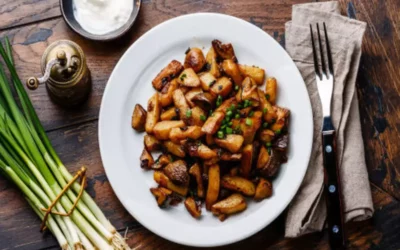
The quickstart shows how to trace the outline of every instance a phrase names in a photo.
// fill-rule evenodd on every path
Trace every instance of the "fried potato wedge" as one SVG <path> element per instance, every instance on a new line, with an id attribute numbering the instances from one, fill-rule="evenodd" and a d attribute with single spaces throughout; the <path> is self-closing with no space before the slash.
<path id="1" fill-rule="evenodd" d="M 263 114 L 263 118 L 266 122 L 271 123 L 275 120 L 276 120 L 277 116 L 275 109 L 273 107 L 270 102 L 266 99 L 265 94 L 262 90 L 258 89 L 258 92 L 260 100 L 260 109 L 262 110 Z"/>
<path id="2" fill-rule="evenodd" d="M 132 115 L 132 119 L 131 121 L 132 129 L 133 127 L 136 131 L 141 132 L 145 130 L 145 126 L 147 114 L 146 110 L 139 104 L 136 104 Z"/>
<path id="3" fill-rule="evenodd" d="M 155 136 L 146 134 L 144 137 L 144 143 L 145 147 L 149 152 L 156 151 L 160 149 L 161 149 L 161 144 L 160 142 Z"/>
<path id="4" fill-rule="evenodd" d="M 159 140 L 167 140 L 169 139 L 170 131 L 174 128 L 180 128 L 185 127 L 185 123 L 181 120 L 177 121 L 161 121 L 157 123 L 156 124 L 153 129 L 154 136 Z"/>
<path id="5" fill-rule="evenodd" d="M 159 120 L 160 119 L 160 115 L 161 109 L 159 103 L 158 93 L 156 93 L 149 99 L 147 109 L 147 115 L 145 125 L 145 129 L 148 134 L 152 134 L 153 132 L 154 127 Z"/>
<path id="6" fill-rule="evenodd" d="M 170 108 L 162 112 L 160 116 L 161 121 L 175 120 L 176 119 L 179 117 L 179 110 L 177 108 L 173 107 Z"/>
<path id="7" fill-rule="evenodd" d="M 189 174 L 188 174 L 186 162 L 182 160 L 178 160 L 168 164 L 163 170 L 163 171 L 168 178 L 175 184 L 179 185 L 186 186 L 189 184 Z"/>
<path id="8" fill-rule="evenodd" d="M 215 143 L 219 146 L 230 151 L 232 153 L 237 153 L 240 149 L 244 141 L 244 140 L 243 136 L 239 135 L 229 134 L 230 135 L 226 135 L 226 137 L 222 139 L 217 138 L 215 139 Z"/>
<path id="9" fill-rule="evenodd" d="M 263 146 L 261 146 L 259 153 L 258 159 L 257 162 L 257 169 L 262 169 L 266 166 L 269 161 L 270 156 L 269 156 L 267 148 L 266 148 Z"/>
<path id="10" fill-rule="evenodd" d="M 254 66 L 245 65 L 241 65 L 239 64 L 238 66 L 241 74 L 246 77 L 250 77 L 255 81 L 258 86 L 263 85 L 265 76 L 265 72 L 264 69 Z"/>
<path id="11" fill-rule="evenodd" d="M 268 129 L 264 129 L 260 131 L 258 137 L 261 142 L 265 143 L 272 142 L 273 138 L 274 140 L 275 134 L 272 130 Z"/>
<path id="12" fill-rule="evenodd" d="M 150 190 L 153 195 L 156 199 L 157 203 L 159 207 L 165 207 L 167 204 L 169 199 L 168 199 L 172 193 L 172 191 L 166 188 L 162 187 L 158 187 L 156 188 L 150 188 Z"/>
<path id="13" fill-rule="evenodd" d="M 185 119 L 187 111 L 190 109 L 189 104 L 188 104 L 184 95 L 184 94 L 181 89 L 176 89 L 173 93 L 173 102 L 175 106 L 175 107 L 179 109 L 179 115 L 181 120 Z"/>
<path id="14" fill-rule="evenodd" d="M 200 87 L 200 79 L 192 68 L 186 68 L 186 69 L 182 71 L 178 78 L 178 83 L 182 86 L 194 88 L 192 87 Z"/>
<path id="15" fill-rule="evenodd" d="M 191 197 L 189 197 L 185 200 L 184 204 L 187 210 L 191 215 L 192 217 L 197 219 L 198 218 L 201 216 L 201 209 L 199 205 L 197 205 L 196 201 Z"/>
<path id="16" fill-rule="evenodd" d="M 227 59 L 228 60 L 224 60 L 222 64 L 222 68 L 225 73 L 225 74 L 229 76 L 237 86 L 242 86 L 243 78 L 238 66 L 233 60 Z"/>
<path id="17" fill-rule="evenodd" d="M 253 196 L 255 193 L 255 185 L 249 180 L 245 178 L 237 176 L 232 176 L 226 175 L 221 178 L 221 186 L 227 189 L 239 192 L 247 196 Z"/>
<path id="18" fill-rule="evenodd" d="M 218 131 L 225 116 L 223 112 L 215 112 L 210 116 L 208 117 L 202 128 L 202 131 L 207 134 L 214 134 Z"/>
<path id="19" fill-rule="evenodd" d="M 188 142 L 186 145 L 187 151 L 191 157 L 198 157 L 204 160 L 208 160 L 213 158 L 217 158 L 217 156 L 216 152 L 215 152 L 205 145 L 199 141 L 197 142 Z"/>
<path id="20" fill-rule="evenodd" d="M 251 171 L 253 160 L 254 151 L 254 147 L 253 144 L 249 144 L 245 146 L 244 147 L 242 151 L 241 166 L 241 175 L 246 178 L 250 178 L 249 177 Z"/>
<path id="21" fill-rule="evenodd" d="M 206 209 L 209 211 L 216 201 L 217 202 L 220 189 L 220 169 L 219 165 L 215 164 L 210 166 L 209 165 L 208 178 L 208 185 L 206 197 Z"/>
<path id="22" fill-rule="evenodd" d="M 196 163 L 192 165 L 189 170 L 189 174 L 193 176 L 196 181 L 197 187 L 197 196 L 201 198 L 204 198 L 205 194 L 202 175 L 202 170 L 199 164 L 197 163 Z"/>
<path id="23" fill-rule="evenodd" d="M 183 69 L 183 65 L 178 61 L 176 60 L 172 60 L 166 67 L 162 69 L 154 79 L 152 82 L 153 87 L 157 90 L 160 91 L 165 85 L 165 84 L 180 74 Z"/>
<path id="24" fill-rule="evenodd" d="M 219 68 L 216 58 L 217 58 L 217 55 L 213 47 L 211 47 L 208 52 L 206 56 L 206 61 L 208 65 L 209 71 L 208 72 L 212 74 L 215 78 L 218 78 L 220 75 L 221 74 Z"/>
<path id="25" fill-rule="evenodd" d="M 159 100 L 160 104 L 162 107 L 166 107 L 172 104 L 173 100 L 172 96 L 173 92 L 177 89 L 179 85 L 176 79 L 173 79 L 173 80 L 169 82 L 164 86 L 160 92 L 159 96 Z"/>
<path id="26" fill-rule="evenodd" d="M 154 164 L 154 160 L 151 154 L 145 149 L 143 149 L 140 159 L 140 162 L 141 168 L 146 169 L 150 169 L 153 164 Z"/>
<path id="27" fill-rule="evenodd" d="M 262 113 L 261 111 L 257 111 L 250 117 L 249 117 L 241 119 L 241 123 L 240 123 L 243 139 L 244 137 L 244 145 L 251 144 L 254 140 L 255 135 L 257 131 L 260 127 L 262 122 Z"/>
<path id="28" fill-rule="evenodd" d="M 174 155 L 182 158 L 185 157 L 186 154 L 184 150 L 183 151 L 183 146 L 179 144 L 176 144 L 171 141 L 164 141 L 163 144 L 164 148 L 169 152 Z"/>
<path id="29" fill-rule="evenodd" d="M 214 49 L 217 55 L 223 59 L 229 59 L 235 61 L 233 62 L 237 62 L 237 59 L 235 55 L 233 47 L 231 43 L 224 44 L 223 45 L 221 41 L 215 39 L 215 40 L 212 41 L 212 46 Z"/>
<path id="30" fill-rule="evenodd" d="M 187 68 L 192 68 L 196 73 L 201 71 L 206 63 L 206 60 L 203 53 L 201 49 L 197 48 L 191 48 L 188 52 L 185 57 L 184 66 L 185 70 Z"/>
<path id="31" fill-rule="evenodd" d="M 276 78 L 272 77 L 268 77 L 266 82 L 265 93 L 267 97 L 267 100 L 273 105 L 277 104 L 276 103 L 277 89 L 277 83 Z"/>
<path id="32" fill-rule="evenodd" d="M 229 98 L 224 101 L 223 102 L 216 110 L 215 108 L 215 112 L 222 112 L 226 114 L 226 113 L 230 107 L 234 106 L 236 109 L 236 105 L 238 104 L 235 97 L 230 97 L 232 98 Z"/>
<path id="33" fill-rule="evenodd" d="M 263 178 L 260 178 L 260 180 L 258 184 L 257 185 L 255 193 L 254 198 L 256 201 L 260 201 L 271 196 L 272 194 L 272 184 L 270 181 Z"/>
<path id="34" fill-rule="evenodd" d="M 222 78 L 218 78 L 216 83 L 211 87 L 210 91 L 216 96 L 220 95 L 220 96 L 224 97 L 228 96 L 232 89 L 232 82 L 226 77 L 220 77 Z"/>
<path id="35" fill-rule="evenodd" d="M 169 134 L 169 139 L 175 143 L 177 143 L 178 144 L 181 140 L 189 138 L 190 139 L 196 140 L 202 136 L 204 135 L 204 133 L 201 128 L 200 126 L 186 126 L 188 127 L 172 128 Z"/>
<path id="36" fill-rule="evenodd" d="M 198 126 L 202 127 L 204 125 L 206 116 L 207 115 L 206 112 L 199 107 L 197 106 L 195 106 L 195 107 L 191 109 L 191 117 L 185 119 L 186 123 L 192 126 Z"/>
<path id="37" fill-rule="evenodd" d="M 199 75 L 199 76 L 201 84 L 202 89 L 205 91 L 209 91 L 212 85 L 214 85 L 217 81 L 217 80 L 213 74 L 209 72 L 205 72 Z"/>
<path id="38" fill-rule="evenodd" d="M 246 209 L 247 205 L 244 197 L 240 194 L 235 193 L 230 196 L 229 197 L 214 204 L 211 209 L 212 213 L 217 216 L 222 214 L 223 215 L 229 215 L 237 213 L 242 211 Z"/>
<path id="39" fill-rule="evenodd" d="M 180 186 L 175 184 L 161 171 L 154 171 L 154 175 L 153 175 L 155 182 L 161 186 L 170 190 L 180 195 L 185 196 L 187 195 L 188 191 L 188 187 L 186 186 Z"/>

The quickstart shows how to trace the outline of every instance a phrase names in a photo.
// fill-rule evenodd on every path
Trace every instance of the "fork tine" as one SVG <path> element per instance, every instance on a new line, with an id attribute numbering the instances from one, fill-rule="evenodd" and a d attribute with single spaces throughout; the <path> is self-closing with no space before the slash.
<path id="1" fill-rule="evenodd" d="M 328 61 L 328 67 L 331 75 L 335 74 L 333 72 L 333 66 L 332 55 L 331 53 L 329 41 L 327 33 L 327 29 L 325 23 L 325 21 L 323 24 L 324 28 L 325 38 L 326 46 Z"/>
<path id="2" fill-rule="evenodd" d="M 319 25 L 317 22 L 317 29 L 319 45 L 320 54 L 321 58 L 321 62 L 323 74 L 327 75 L 326 67 L 325 64 L 325 60 L 323 50 L 321 39 Z"/>
<path id="3" fill-rule="evenodd" d="M 321 80 L 321 75 L 319 70 L 317 54 L 315 46 L 314 38 L 313 33 L 312 25 L 310 23 L 310 30 L 312 45 L 313 52 L 313 56 L 315 72 Z"/>

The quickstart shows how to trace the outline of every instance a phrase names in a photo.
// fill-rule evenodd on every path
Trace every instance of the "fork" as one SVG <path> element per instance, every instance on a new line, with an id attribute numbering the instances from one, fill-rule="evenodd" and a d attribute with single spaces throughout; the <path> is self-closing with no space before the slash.
<path id="1" fill-rule="evenodd" d="M 329 237 L 329 242 L 332 249 L 341 249 L 345 247 L 344 236 L 343 218 L 339 170 L 337 165 L 336 142 L 336 132 L 331 119 L 331 102 L 334 83 L 334 75 L 332 58 L 327 31 L 325 23 L 323 23 L 323 27 L 324 31 L 326 48 L 327 66 L 325 60 L 324 51 L 321 40 L 319 24 L 317 23 L 318 44 L 321 63 L 321 70 L 318 61 L 317 51 L 314 40 L 312 25 L 310 23 L 310 30 L 312 43 L 314 64 L 317 86 L 322 106 L 323 119 L 322 134 L 323 157 L 324 171 L 324 187 L 326 195 L 327 207 L 327 217 Z"/>

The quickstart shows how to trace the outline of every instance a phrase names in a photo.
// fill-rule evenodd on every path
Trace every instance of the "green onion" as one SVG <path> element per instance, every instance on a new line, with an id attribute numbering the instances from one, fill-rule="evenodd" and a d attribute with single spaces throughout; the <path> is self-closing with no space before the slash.
<path id="1" fill-rule="evenodd" d="M 268 147 L 267 150 L 269 155 L 271 155 L 271 147 Z"/>
<path id="2" fill-rule="evenodd" d="M 247 108 L 249 105 L 249 100 L 245 100 L 244 103 L 244 108 Z"/>
<path id="3" fill-rule="evenodd" d="M 268 101 L 270 99 L 270 95 L 268 94 L 266 94 L 265 97 Z"/>
<path id="4" fill-rule="evenodd" d="M 228 126 L 232 126 L 233 124 L 231 120 L 228 124 Z"/>
<path id="5" fill-rule="evenodd" d="M 240 119 L 240 114 L 238 112 L 235 116 L 235 119 Z"/>
<path id="6" fill-rule="evenodd" d="M 250 111 L 248 115 L 250 117 L 252 117 L 254 115 L 254 111 Z"/>
<path id="7" fill-rule="evenodd" d="M 223 131 L 219 131 L 217 132 L 217 136 L 219 139 L 223 139 L 224 138 L 224 134 Z"/>
<path id="8" fill-rule="evenodd" d="M 239 86 L 237 84 L 234 89 L 236 91 L 240 90 L 239 89 Z"/>
<path id="9" fill-rule="evenodd" d="M 226 127 L 226 134 L 232 134 L 233 132 L 232 128 L 228 127 Z"/>
<path id="10" fill-rule="evenodd" d="M 186 117 L 189 118 L 192 116 L 192 109 L 191 111 L 190 109 L 186 111 Z"/>
<path id="11" fill-rule="evenodd" d="M 271 147 L 272 146 L 271 142 L 267 142 L 266 145 L 266 147 Z"/>
<path id="12" fill-rule="evenodd" d="M 248 103 L 248 106 L 252 106 L 253 104 L 252 100 L 251 102 L 250 100 Z"/>
<path id="13" fill-rule="evenodd" d="M 0 63 L 0 173 L 12 180 L 23 193 L 34 211 L 43 219 L 44 215 L 41 209 L 49 206 L 63 188 L 73 177 L 62 163 L 50 142 L 25 89 L 17 74 L 13 63 L 10 43 L 6 37 L 6 49 L 0 44 L 0 54 L 11 75 L 11 79 L 9 82 Z M 72 248 L 103 249 L 125 249 L 129 248 L 122 237 L 111 224 L 87 192 L 83 192 L 81 199 L 77 202 L 77 207 L 70 216 L 50 215 L 46 224 L 58 241 L 62 249 Z M 54 210 L 64 214 L 71 209 L 81 188 L 79 183 L 74 183 L 55 205 Z M 19 97 L 14 99 L 12 88 Z"/>
<path id="14" fill-rule="evenodd" d="M 219 107 L 222 103 L 222 96 L 218 95 L 216 103 L 216 106 Z"/>
<path id="15" fill-rule="evenodd" d="M 277 135 L 281 134 L 281 130 L 280 129 L 276 131 L 275 132 L 276 136 Z"/>
<path id="16" fill-rule="evenodd" d="M 252 126 L 253 123 L 251 119 L 247 118 L 246 117 L 245 124 L 248 126 Z"/>
<path id="17" fill-rule="evenodd" d="M 233 115 L 232 111 L 228 110 L 230 111 L 227 111 L 226 115 L 229 117 Z"/>
<path id="18" fill-rule="evenodd" d="M 262 110 L 263 114 L 265 114 L 269 111 L 268 110 L 267 108 L 263 108 L 263 112 Z"/>
<path id="19" fill-rule="evenodd" d="M 200 115 L 200 120 L 205 121 L 206 121 L 206 116 L 202 115 Z"/>
<path id="20" fill-rule="evenodd" d="M 268 127 L 268 123 L 266 122 L 264 122 L 262 126 L 264 127 L 262 128 L 267 128 Z"/>

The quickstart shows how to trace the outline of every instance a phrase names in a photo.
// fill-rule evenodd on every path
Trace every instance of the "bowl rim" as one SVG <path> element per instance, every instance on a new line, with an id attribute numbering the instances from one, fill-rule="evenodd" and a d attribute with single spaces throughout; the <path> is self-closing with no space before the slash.
<path id="1" fill-rule="evenodd" d="M 97 41 L 110 41 L 119 38 L 128 32 L 132 27 L 136 21 L 138 17 L 141 8 L 142 2 L 142 0 L 133 0 L 134 6 L 138 7 L 136 12 L 133 8 L 133 10 L 130 17 L 127 22 L 118 33 L 113 34 L 113 32 L 104 34 L 105 35 L 98 35 L 92 34 L 89 32 L 84 33 L 79 29 L 74 26 L 66 16 L 64 8 L 63 3 L 65 0 L 59 0 L 60 9 L 64 20 L 67 23 L 68 27 L 81 36 L 90 40 Z M 72 4 L 72 0 L 67 0 L 69 2 Z"/>

